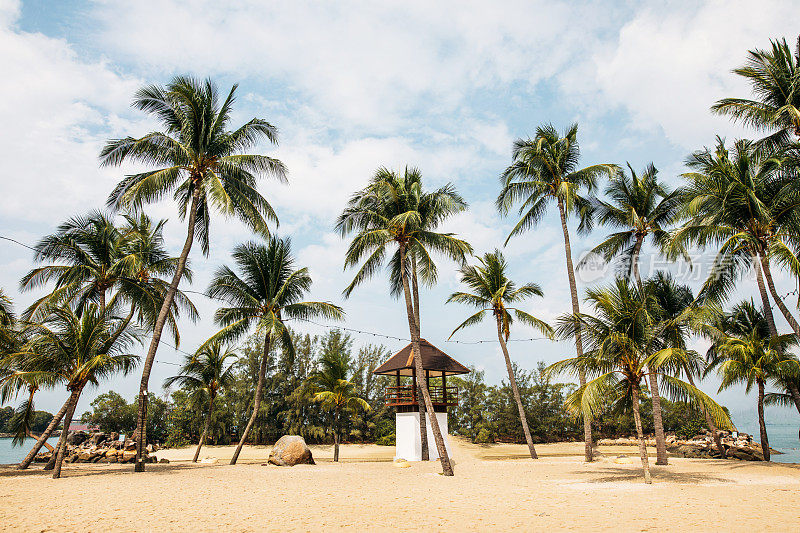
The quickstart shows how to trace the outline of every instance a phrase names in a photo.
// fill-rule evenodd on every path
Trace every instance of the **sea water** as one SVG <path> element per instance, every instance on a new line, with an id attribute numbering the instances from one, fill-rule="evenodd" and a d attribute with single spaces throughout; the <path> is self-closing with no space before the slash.
<path id="1" fill-rule="evenodd" d="M 26 456 L 33 446 L 36 441 L 32 438 L 26 439 L 22 446 L 12 446 L 12 438 L 0 438 L 0 464 L 8 464 L 19 463 Z M 52 437 L 47 440 L 51 445 L 55 446 L 58 440 L 58 437 Z M 42 449 L 46 452 L 46 447 Z"/>
<path id="2" fill-rule="evenodd" d="M 798 424 L 786 423 L 772 423 L 767 422 L 766 427 L 770 448 L 783 453 L 770 456 L 773 462 L 789 463 L 800 463 L 800 439 L 798 435 L 799 429 Z M 736 424 L 740 431 L 750 434 L 756 441 L 760 440 L 760 432 L 757 420 Z"/>

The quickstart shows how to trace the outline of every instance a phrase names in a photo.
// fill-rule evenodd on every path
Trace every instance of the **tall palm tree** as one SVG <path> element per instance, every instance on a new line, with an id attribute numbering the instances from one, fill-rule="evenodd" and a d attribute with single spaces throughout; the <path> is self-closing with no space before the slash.
<path id="1" fill-rule="evenodd" d="M 380 168 L 366 188 L 355 193 L 338 219 L 336 227 L 342 236 L 357 233 L 346 252 L 345 267 L 353 267 L 364 261 L 353 280 L 343 292 L 348 297 L 357 286 L 373 276 L 383 264 L 389 248 L 397 246 L 390 263 L 393 273 L 390 277 L 400 281 L 403 291 L 417 377 L 417 387 L 421 390 L 428 418 L 437 448 L 444 475 L 451 476 L 453 472 L 424 375 L 419 347 L 420 329 L 411 288 L 410 254 L 423 261 L 423 269 L 436 269 L 430 253 L 438 253 L 461 263 L 473 251 L 469 244 L 450 233 L 436 232 L 437 227 L 453 210 L 444 210 L 438 216 L 424 215 L 419 206 L 429 202 L 433 205 L 455 205 L 464 201 L 455 201 L 455 191 L 451 184 L 431 193 L 424 193 L 420 170 L 406 168 L 402 175 L 385 168 Z M 423 444 L 427 439 L 421 435 Z"/>
<path id="2" fill-rule="evenodd" d="M 720 391 L 742 382 L 749 393 L 754 384 L 757 388 L 757 407 L 762 451 L 765 462 L 770 460 L 770 452 L 764 414 L 765 392 L 766 384 L 789 372 L 797 373 L 797 360 L 787 355 L 786 350 L 797 343 L 797 339 L 792 335 L 773 336 L 764 314 L 750 301 L 743 301 L 736 305 L 720 324 L 711 324 L 706 327 L 706 333 L 713 339 L 713 343 L 707 354 L 710 369 L 717 368 L 722 379 L 720 387 Z"/>
<path id="3" fill-rule="evenodd" d="M 242 337 L 255 327 L 256 332 L 263 337 L 263 353 L 261 357 L 251 416 L 240 436 L 239 442 L 230 464 L 235 464 L 259 412 L 264 388 L 269 352 L 273 342 L 280 341 L 287 350 L 294 352 L 291 336 L 285 320 L 301 320 L 316 317 L 331 319 L 341 319 L 345 314 L 340 307 L 328 302 L 300 301 L 310 290 L 312 281 L 307 268 L 296 268 L 291 248 L 291 240 L 272 236 L 266 245 L 252 242 L 236 246 L 231 255 L 239 274 L 227 266 L 222 266 L 216 271 L 207 291 L 207 296 L 227 302 L 231 307 L 220 307 L 215 314 L 215 321 L 223 328 L 207 342 L 222 340 L 232 341 Z"/>
<path id="4" fill-rule="evenodd" d="M 66 439 L 74 412 L 83 390 L 88 384 L 97 385 L 101 379 L 107 378 L 119 372 L 126 374 L 134 368 L 140 357 L 124 352 L 137 338 L 136 333 L 129 328 L 130 320 L 111 317 L 96 304 L 92 303 L 85 306 L 80 317 L 68 305 L 52 308 L 41 324 L 29 324 L 30 340 L 26 342 L 19 355 L 21 359 L 20 367 L 26 377 L 32 378 L 42 376 L 63 383 L 70 393 L 63 421 L 64 427 L 57 448 L 53 478 L 59 478 L 66 449 Z"/>
<path id="5" fill-rule="evenodd" d="M 793 54 L 785 39 L 770 41 L 771 48 L 767 50 L 756 49 L 749 51 L 745 65 L 732 71 L 745 78 L 751 85 L 753 99 L 741 98 L 726 98 L 719 101 L 710 108 L 715 113 L 729 116 L 736 121 L 753 128 L 771 133 L 760 142 L 770 149 L 792 142 L 792 135 L 797 139 L 800 135 L 800 37 Z"/>
<path id="6" fill-rule="evenodd" d="M 678 396 L 688 397 L 693 403 L 703 405 L 717 420 L 729 425 L 728 417 L 719 405 L 697 388 L 664 372 L 670 363 L 671 350 L 652 351 L 653 342 L 660 328 L 657 320 L 652 311 L 654 307 L 653 299 L 644 286 L 633 285 L 625 278 L 619 278 L 609 287 L 587 290 L 587 300 L 594 310 L 594 314 L 565 315 L 558 319 L 557 334 L 562 338 L 573 337 L 576 328 L 580 327 L 587 341 L 588 349 L 584 357 L 576 357 L 557 362 L 549 367 L 548 372 L 585 372 L 595 378 L 579 388 L 567 398 L 567 408 L 576 413 L 598 414 L 609 399 L 613 401 L 615 410 L 632 410 L 639 440 L 639 448 L 645 482 L 651 483 L 649 463 L 640 415 L 641 383 L 652 372 L 658 373 L 666 386 Z"/>
<path id="7" fill-rule="evenodd" d="M 358 408 L 368 412 L 371 408 L 367 401 L 358 396 L 355 386 L 351 380 L 352 369 L 348 354 L 342 353 L 325 353 L 320 360 L 320 369 L 313 373 L 309 380 L 309 384 L 314 392 L 313 400 L 320 403 L 322 407 L 333 412 L 334 434 L 334 462 L 338 462 L 341 433 L 342 416 L 351 409 Z"/>
<path id="8" fill-rule="evenodd" d="M 580 148 L 577 139 L 578 125 L 573 123 L 561 136 L 552 124 L 538 126 L 534 139 L 516 139 L 514 146 L 512 163 L 501 175 L 502 188 L 496 202 L 497 207 L 502 214 L 507 214 L 515 204 L 520 204 L 519 213 L 521 217 L 505 242 L 535 226 L 542 220 L 551 201 L 555 201 L 558 207 L 565 246 L 566 265 L 571 297 L 572 313 L 576 315 L 580 312 L 567 220 L 573 213 L 580 216 L 579 232 L 591 228 L 591 201 L 583 196 L 584 191 L 591 193 L 596 187 L 596 180 L 602 176 L 613 176 L 618 170 L 617 165 L 601 164 L 579 169 Z M 584 421 L 585 461 L 593 461 L 592 447 L 591 420 L 586 417 Z M 575 328 L 576 353 L 579 358 L 584 354 L 580 328 Z M 587 382 L 581 370 L 579 377 L 581 387 Z"/>
<path id="9" fill-rule="evenodd" d="M 660 182 L 657 177 L 657 170 L 651 162 L 639 176 L 629 164 L 630 177 L 622 171 L 609 181 L 605 191 L 609 201 L 598 200 L 595 205 L 599 223 L 619 229 L 591 251 L 608 261 L 621 256 L 637 283 L 641 285 L 642 281 L 640 273 L 639 260 L 643 244 L 648 238 L 660 250 L 666 250 L 670 239 L 668 226 L 676 220 L 679 207 L 680 197 L 677 191 L 670 191 L 666 185 Z M 663 465 L 668 464 L 665 435 L 663 424 L 659 389 L 655 373 L 649 373 L 649 384 L 653 408 L 653 414 L 657 456 L 656 464 Z"/>
<path id="10" fill-rule="evenodd" d="M 204 396 L 208 403 L 205 424 L 192 461 L 197 462 L 202 446 L 205 441 L 213 414 L 215 400 L 220 391 L 229 386 L 235 378 L 233 364 L 226 364 L 229 359 L 238 357 L 236 353 L 222 347 L 222 343 L 216 341 L 205 345 L 193 355 L 186 355 L 185 361 L 177 375 L 167 378 L 164 383 L 164 387 L 170 387 L 175 384 L 190 390 L 192 393 Z"/>
<path id="11" fill-rule="evenodd" d="M 528 283 L 519 287 L 508 278 L 507 271 L 508 266 L 502 254 L 498 249 L 491 253 L 486 253 L 479 261 L 480 265 L 472 266 L 465 265 L 460 270 L 462 283 L 469 288 L 472 292 L 455 292 L 446 301 L 467 304 L 480 310 L 468 318 L 453 331 L 450 338 L 460 329 L 476 324 L 484 319 L 489 311 L 495 317 L 498 339 L 504 356 L 509 379 L 519 413 L 521 423 L 531 458 L 538 458 L 532 439 L 522 401 L 517 384 L 507 346 L 507 341 L 510 335 L 510 327 L 513 322 L 512 313 L 517 320 L 532 327 L 551 338 L 553 333 L 552 328 L 543 321 L 512 305 L 530 297 L 543 295 L 541 287 L 534 283 Z"/>
<path id="12" fill-rule="evenodd" d="M 199 240 L 202 251 L 207 254 L 209 250 L 209 230 L 212 211 L 216 210 L 228 217 L 235 217 L 259 234 L 269 237 L 268 220 L 277 223 L 277 216 L 269 203 L 257 190 L 258 176 L 271 175 L 285 182 L 285 168 L 279 160 L 262 155 L 253 155 L 242 153 L 265 140 L 277 145 L 277 129 L 264 119 L 254 118 L 235 130 L 228 131 L 237 85 L 233 86 L 225 99 L 221 100 L 217 87 L 210 79 L 205 81 L 179 75 L 165 86 L 145 86 L 136 93 L 133 103 L 134 107 L 153 116 L 162 123 L 163 131 L 152 132 L 140 138 L 128 137 L 109 141 L 100 154 L 102 165 L 119 165 L 126 161 L 142 163 L 157 168 L 126 176 L 108 198 L 108 205 L 115 209 L 138 210 L 146 203 L 157 201 L 172 193 L 178 204 L 180 216 L 187 219 L 187 235 L 175 271 L 154 325 L 152 338 L 145 360 L 139 392 L 136 471 L 144 471 L 143 452 L 146 439 L 145 429 L 149 376 L 167 317 L 186 266 L 187 259 L 195 239 Z"/>
<path id="13" fill-rule="evenodd" d="M 789 267 L 793 275 L 800 276 L 792 249 L 797 247 L 798 223 L 798 207 L 800 203 L 800 185 L 791 172 L 784 172 L 782 157 L 758 150 L 752 141 L 737 140 L 731 152 L 726 148 L 724 140 L 718 138 L 715 150 L 706 149 L 693 153 L 686 162 L 692 171 L 683 175 L 689 182 L 681 191 L 687 222 L 674 233 L 674 243 L 681 248 L 694 243 L 703 247 L 711 245 L 719 247 L 712 269 L 699 295 L 704 299 L 719 302 L 731 292 L 742 273 L 753 267 L 766 321 L 773 337 L 778 335 L 768 295 L 768 290 L 796 335 L 800 340 L 800 327 L 775 288 L 770 265 L 771 259 Z M 800 391 L 793 387 L 792 394 L 796 407 L 800 413 Z"/>

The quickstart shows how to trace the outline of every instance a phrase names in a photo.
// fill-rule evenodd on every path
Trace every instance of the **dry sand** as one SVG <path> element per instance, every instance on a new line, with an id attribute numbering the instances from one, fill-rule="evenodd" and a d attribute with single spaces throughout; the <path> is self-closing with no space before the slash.
<path id="1" fill-rule="evenodd" d="M 653 467 L 654 484 L 643 485 L 635 447 L 602 447 L 603 457 L 589 465 L 582 461 L 582 443 L 565 443 L 539 446 L 540 460 L 526 459 L 524 446 L 507 445 L 479 446 L 455 440 L 455 478 L 440 477 L 438 463 L 412 463 L 412 468 L 395 468 L 392 463 L 394 448 L 352 445 L 342 446 L 340 464 L 331 463 L 332 447 L 312 447 L 317 464 L 288 467 L 261 466 L 270 449 L 262 447 L 245 448 L 238 465 L 228 466 L 233 447 L 208 447 L 200 455 L 218 458 L 218 464 L 193 465 L 189 462 L 193 449 L 163 450 L 156 455 L 171 459 L 169 465 L 148 465 L 148 472 L 134 475 L 131 465 L 65 465 L 64 478 L 54 481 L 37 468 L 21 474 L 9 467 L 0 467 L 0 528 L 11 530 L 127 531 L 138 530 L 324 531 L 334 528 L 369 531 L 423 530 L 444 531 L 550 530 L 554 529 L 640 531 L 718 530 L 731 531 L 798 531 L 800 527 L 800 466 L 673 458 L 667 467 Z M 632 464 L 618 464 L 613 459 L 621 452 L 633 458 Z"/>

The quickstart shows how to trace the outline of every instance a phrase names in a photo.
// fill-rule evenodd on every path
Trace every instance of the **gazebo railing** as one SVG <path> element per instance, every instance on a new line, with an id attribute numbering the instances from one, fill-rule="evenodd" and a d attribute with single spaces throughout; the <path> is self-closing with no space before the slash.
<path id="1" fill-rule="evenodd" d="M 385 398 L 387 406 L 398 406 L 417 405 L 421 400 L 416 393 L 415 387 L 409 386 L 390 386 L 386 388 Z M 456 406 L 458 403 L 458 387 L 454 386 L 449 386 L 445 387 L 439 386 L 431 386 L 429 389 L 432 402 L 435 406 Z"/>

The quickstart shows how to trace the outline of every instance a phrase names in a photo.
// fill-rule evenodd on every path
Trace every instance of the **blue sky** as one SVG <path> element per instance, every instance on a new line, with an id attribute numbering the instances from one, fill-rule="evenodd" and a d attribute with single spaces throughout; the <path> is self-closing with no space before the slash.
<path id="1" fill-rule="evenodd" d="M 106 138 L 142 134 L 158 126 L 128 106 L 133 92 L 144 83 L 162 83 L 178 73 L 213 77 L 222 88 L 240 83 L 234 124 L 255 116 L 267 119 L 280 128 L 280 147 L 260 147 L 289 166 L 289 186 L 265 180 L 261 190 L 275 206 L 282 222 L 277 234 L 291 236 L 300 262 L 310 267 L 314 281 L 313 298 L 336 301 L 346 308 L 348 327 L 407 337 L 402 303 L 389 299 L 384 276 L 362 287 L 346 302 L 340 296 L 352 273 L 342 271 L 344 242 L 332 231 L 333 220 L 351 193 L 364 185 L 377 166 L 419 166 L 430 188 L 452 181 L 470 203 L 472 209 L 447 224 L 482 253 L 502 244 L 513 220 L 500 218 L 494 209 L 499 174 L 509 162 L 512 140 L 533 134 L 536 126 L 549 121 L 561 128 L 579 121 L 583 164 L 630 161 L 637 170 L 653 160 L 665 181 L 676 184 L 686 155 L 722 134 L 731 138 L 750 134 L 707 111 L 716 98 L 746 94 L 748 88 L 729 72 L 743 61 L 747 48 L 767 46 L 769 38 L 795 35 L 793 2 L 762 2 L 757 11 L 745 2 L 437 2 L 237 3 L 148 1 L 22 2 L 0 0 L 0 67 L 5 76 L 0 88 L 0 144 L 3 148 L 4 175 L 0 183 L 0 234 L 31 244 L 69 216 L 102 206 L 111 188 L 128 169 L 99 169 L 96 156 Z M 543 284 L 545 298 L 529 303 L 529 311 L 548 321 L 569 310 L 562 236 L 554 210 L 539 228 L 512 241 L 505 250 L 515 279 Z M 468 311 L 443 302 L 458 286 L 454 265 L 441 262 L 439 284 L 422 295 L 423 335 L 462 362 L 485 369 L 489 381 L 498 382 L 505 374 L 496 343 L 464 345 L 443 342 Z M 191 257 L 196 276 L 192 289 L 203 291 L 214 268 L 226 262 L 232 246 L 252 237 L 238 222 L 216 219 L 212 227 L 212 250 L 206 259 L 196 249 Z M 30 268 L 30 251 L 5 241 L 0 244 L 0 286 L 16 297 L 20 310 L 37 295 L 16 293 L 19 278 Z M 513 344 L 512 358 L 527 368 L 571 354 L 570 344 L 541 341 Z M 196 296 L 204 320 L 182 325 L 183 349 L 190 350 L 214 332 L 213 303 Z M 170 247 L 177 253 L 185 231 L 172 204 L 166 202 L 152 206 L 154 216 L 169 218 L 166 234 Z M 78 410 L 83 411 L 96 394 L 112 388 L 131 398 L 137 389 L 138 376 L 120 377 L 85 395 Z M 754 401 L 737 388 L 718 396 L 736 412 L 751 411 Z M 592 247 L 605 234 L 601 228 L 585 238 L 573 234 L 575 256 Z M 489 323 L 459 334 L 460 340 L 494 339 Z M 63 389 L 41 393 L 39 408 L 55 409 L 63 399 Z M 155 391 L 175 367 L 156 363 L 150 386 Z M 157 360 L 178 362 L 181 354 L 162 346 Z M 703 385 L 709 393 L 717 390 L 712 378 Z M 302 330 L 320 334 L 324 329 L 305 325 Z M 520 328 L 514 337 L 537 336 Z M 357 343 L 374 341 L 370 336 L 356 336 Z M 776 416 L 798 417 L 787 410 Z M 392 350 L 403 343 L 386 341 Z"/>

